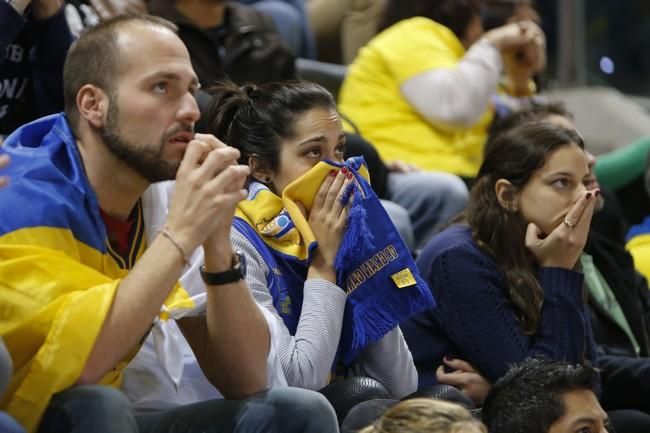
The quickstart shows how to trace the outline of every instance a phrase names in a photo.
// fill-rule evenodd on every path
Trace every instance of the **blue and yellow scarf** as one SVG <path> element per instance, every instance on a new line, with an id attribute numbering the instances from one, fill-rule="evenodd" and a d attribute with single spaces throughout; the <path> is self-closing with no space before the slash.
<path id="1" fill-rule="evenodd" d="M 436 306 L 430 291 L 420 276 L 412 257 L 367 180 L 368 174 L 362 158 L 352 158 L 344 164 L 322 161 L 286 187 L 281 198 L 256 181 L 250 184 L 248 198 L 239 204 L 233 224 L 258 250 L 271 270 L 266 277 L 275 307 L 291 334 L 295 335 L 302 308 L 304 282 L 317 242 L 305 218 L 296 204 L 300 202 L 308 212 L 322 182 L 332 169 L 338 169 L 344 165 L 350 168 L 356 179 L 353 203 L 349 213 L 347 227 L 335 261 L 337 284 L 348 293 L 339 348 L 340 361 L 349 366 L 367 345 L 377 341 L 406 319 L 424 310 Z"/>

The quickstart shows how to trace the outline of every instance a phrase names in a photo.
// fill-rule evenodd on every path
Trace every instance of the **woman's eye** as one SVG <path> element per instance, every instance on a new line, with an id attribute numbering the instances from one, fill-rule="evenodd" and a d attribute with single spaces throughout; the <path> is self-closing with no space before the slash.
<path id="1" fill-rule="evenodd" d="M 336 148 L 336 152 L 340 155 L 344 155 L 346 150 L 346 149 L 345 145 L 341 145 L 343 146 L 339 146 Z"/>
<path id="2" fill-rule="evenodd" d="M 592 429 L 589 427 L 582 427 L 584 428 L 580 428 L 576 433 L 592 433 Z"/>
<path id="3" fill-rule="evenodd" d="M 562 178 L 563 179 L 558 179 L 553 182 L 553 186 L 560 188 L 566 188 L 569 184 L 569 183 L 568 179 Z"/>
<path id="4" fill-rule="evenodd" d="M 319 149 L 311 149 L 306 152 L 306 154 L 307 156 L 312 157 L 320 157 L 321 153 Z"/>

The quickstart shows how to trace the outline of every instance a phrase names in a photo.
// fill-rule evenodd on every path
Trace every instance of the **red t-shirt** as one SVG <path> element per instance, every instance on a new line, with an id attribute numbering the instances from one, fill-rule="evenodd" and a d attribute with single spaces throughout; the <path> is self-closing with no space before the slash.
<path id="1" fill-rule="evenodd" d="M 100 213 L 106 227 L 109 241 L 111 246 L 120 256 L 124 257 L 128 256 L 129 252 L 130 234 L 135 220 L 132 214 L 127 221 L 122 221 L 109 215 L 100 209 Z"/>

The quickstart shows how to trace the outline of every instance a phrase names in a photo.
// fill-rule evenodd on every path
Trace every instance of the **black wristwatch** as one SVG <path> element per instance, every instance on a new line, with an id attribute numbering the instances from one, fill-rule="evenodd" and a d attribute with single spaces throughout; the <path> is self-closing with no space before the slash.
<path id="1" fill-rule="evenodd" d="M 203 280 L 206 285 L 222 285 L 237 282 L 245 277 L 246 269 L 245 257 L 241 252 L 237 251 L 232 255 L 232 264 L 230 269 L 220 272 L 212 273 L 206 271 L 205 264 L 200 266 L 200 273 Z"/>

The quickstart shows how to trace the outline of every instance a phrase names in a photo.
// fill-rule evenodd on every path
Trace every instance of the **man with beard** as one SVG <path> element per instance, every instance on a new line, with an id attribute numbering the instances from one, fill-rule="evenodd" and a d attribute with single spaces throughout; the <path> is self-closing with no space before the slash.
<path id="1" fill-rule="evenodd" d="M 211 136 L 192 133 L 199 112 L 193 95 L 199 86 L 185 46 L 175 33 L 174 25 L 162 19 L 140 16 L 114 18 L 86 31 L 70 50 L 64 68 L 65 113 L 42 118 L 16 130 L 2 146 L 13 162 L 5 172 L 12 180 L 0 193 L 0 328 L 15 368 L 1 405 L 30 432 L 225 432 L 238 431 L 336 432 L 335 414 L 323 397 L 307 391 L 287 388 L 265 391 L 277 376 L 272 329 L 244 283 L 245 265 L 230 246 L 230 226 L 236 203 L 245 197 L 244 184 L 249 169 L 236 163 L 240 153 Z M 174 320 L 182 332 L 207 380 L 225 397 L 245 400 L 209 400 L 146 415 L 134 414 L 125 396 L 117 389 L 123 371 L 155 322 Z M 157 236 L 145 236 L 142 195 L 152 182 L 176 179 L 168 211 Z M 200 274 L 206 294 L 202 305 L 195 304 L 178 280 L 192 253 L 201 246 L 203 261 Z M 174 345 L 162 338 L 161 361 Z"/>

